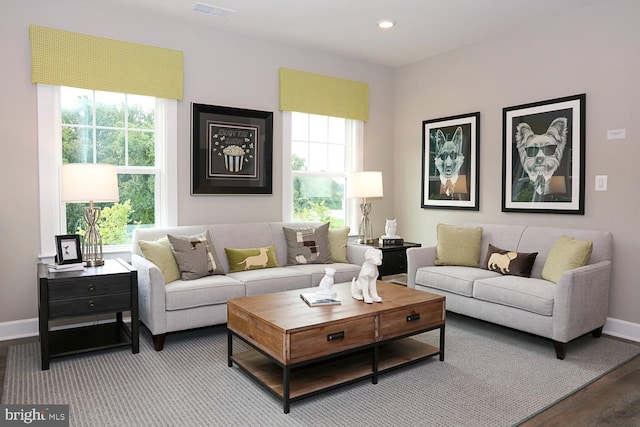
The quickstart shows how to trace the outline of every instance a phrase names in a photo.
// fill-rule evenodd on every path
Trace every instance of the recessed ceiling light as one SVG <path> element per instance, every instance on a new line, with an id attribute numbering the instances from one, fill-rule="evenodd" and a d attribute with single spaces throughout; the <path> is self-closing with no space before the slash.
<path id="1" fill-rule="evenodd" d="M 395 24 L 395 20 L 385 19 L 383 20 L 378 21 L 378 27 L 382 29 L 387 29 L 392 28 Z"/>

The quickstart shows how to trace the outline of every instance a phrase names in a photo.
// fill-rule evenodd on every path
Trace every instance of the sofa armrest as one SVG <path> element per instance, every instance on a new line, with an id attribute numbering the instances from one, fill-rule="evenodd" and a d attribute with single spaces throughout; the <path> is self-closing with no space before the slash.
<path id="1" fill-rule="evenodd" d="M 410 287 L 415 288 L 415 278 L 417 269 L 421 267 L 430 266 L 434 265 L 436 254 L 436 249 L 435 245 L 430 247 L 424 247 L 408 248 L 406 253 L 407 255 L 407 286 Z"/>
<path id="2" fill-rule="evenodd" d="M 365 254 L 366 250 L 370 249 L 372 247 L 368 246 L 355 244 L 347 244 L 347 259 L 349 263 L 358 265 L 362 266 L 364 262 L 365 258 Z"/>
<path id="3" fill-rule="evenodd" d="M 140 319 L 153 335 L 163 334 L 167 332 L 166 319 L 166 296 L 164 279 L 160 270 L 156 265 L 139 255 L 133 253 L 131 256 L 131 262 L 138 272 L 138 298 Z"/>
<path id="4" fill-rule="evenodd" d="M 610 281 L 611 261 L 606 260 L 567 271 L 562 274 L 558 280 L 554 306 L 553 339 L 562 342 L 567 342 L 581 335 L 603 326 L 606 322 L 608 311 Z"/>

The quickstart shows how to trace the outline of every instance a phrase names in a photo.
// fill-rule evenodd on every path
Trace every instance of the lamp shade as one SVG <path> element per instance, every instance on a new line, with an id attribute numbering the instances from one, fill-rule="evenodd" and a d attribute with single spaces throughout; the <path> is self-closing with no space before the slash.
<path id="1" fill-rule="evenodd" d="M 383 190 L 382 173 L 379 171 L 363 171 L 361 172 L 356 172 L 352 173 L 348 176 L 347 189 L 347 197 L 362 197 L 366 198 L 375 197 L 383 197 Z"/>
<path id="2" fill-rule="evenodd" d="M 63 164 L 61 171 L 61 201 L 69 203 L 94 202 L 117 202 L 119 197 L 118 190 L 117 170 L 115 165 L 88 163 Z"/>

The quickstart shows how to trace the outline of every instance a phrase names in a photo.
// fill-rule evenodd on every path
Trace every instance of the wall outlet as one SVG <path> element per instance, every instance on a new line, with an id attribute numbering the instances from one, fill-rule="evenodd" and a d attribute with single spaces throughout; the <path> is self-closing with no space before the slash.
<path id="1" fill-rule="evenodd" d="M 608 130 L 607 132 L 607 140 L 621 140 L 626 138 L 626 129 L 623 128 L 621 129 Z"/>

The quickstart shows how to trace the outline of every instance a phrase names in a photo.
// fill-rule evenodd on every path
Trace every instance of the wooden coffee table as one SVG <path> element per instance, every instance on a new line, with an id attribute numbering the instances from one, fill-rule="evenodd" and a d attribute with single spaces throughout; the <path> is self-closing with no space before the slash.
<path id="1" fill-rule="evenodd" d="M 309 292 L 315 289 L 296 290 L 228 300 L 228 366 L 232 367 L 234 363 L 283 402 L 284 412 L 289 413 L 290 402 L 370 377 L 375 385 L 379 374 L 438 355 L 440 361 L 444 361 L 445 317 L 445 297 L 380 281 L 376 284 L 378 292 L 383 299 L 382 303 L 366 304 L 351 297 L 350 283 L 334 285 L 342 305 L 310 307 L 299 297 L 301 292 Z M 435 329 L 440 329 L 439 348 L 410 338 L 410 336 Z M 233 354 L 234 335 L 250 345 L 251 350 Z"/>

